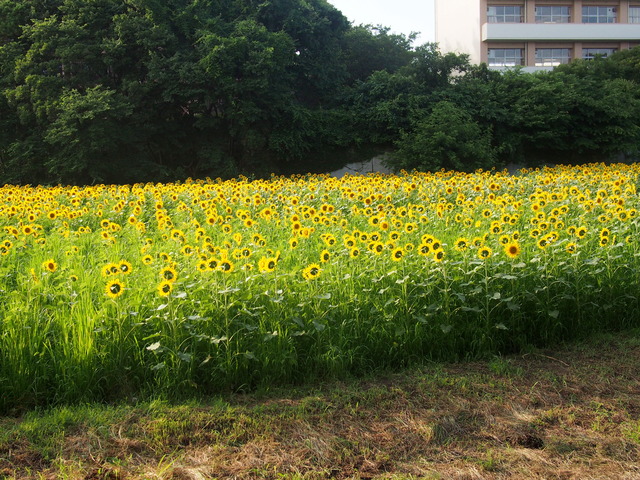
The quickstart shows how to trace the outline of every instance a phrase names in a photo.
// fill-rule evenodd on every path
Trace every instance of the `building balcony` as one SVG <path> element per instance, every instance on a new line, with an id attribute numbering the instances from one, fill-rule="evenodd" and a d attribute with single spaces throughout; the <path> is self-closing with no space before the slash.
<path id="1" fill-rule="evenodd" d="M 582 24 L 560 23 L 556 24 L 518 23 L 485 23 L 482 27 L 482 40 L 490 42 L 533 41 L 640 41 L 640 24 Z"/>

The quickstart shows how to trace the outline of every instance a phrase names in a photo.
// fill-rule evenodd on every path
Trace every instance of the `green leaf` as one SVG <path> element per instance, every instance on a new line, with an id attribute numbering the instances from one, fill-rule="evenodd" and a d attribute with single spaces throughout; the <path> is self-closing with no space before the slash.
<path id="1" fill-rule="evenodd" d="M 441 324 L 440 327 L 443 333 L 446 334 L 450 333 L 452 331 L 453 327 L 452 325 Z"/>
<path id="2" fill-rule="evenodd" d="M 480 308 L 476 307 L 467 307 L 463 306 L 462 308 L 461 306 L 461 310 L 467 312 L 471 312 L 480 313 L 482 310 Z"/>
<path id="3" fill-rule="evenodd" d="M 325 330 L 326 329 L 326 325 L 323 324 L 318 322 L 317 320 L 313 320 L 313 325 L 316 330 L 316 331 L 321 332 Z"/>
<path id="4" fill-rule="evenodd" d="M 419 323 L 424 324 L 428 324 L 428 321 L 426 317 L 421 315 L 417 315 L 413 318 Z"/>
<path id="5" fill-rule="evenodd" d="M 192 355 L 189 353 L 183 352 L 179 352 L 177 355 L 180 360 L 186 363 L 192 362 L 191 361 L 192 359 Z"/>
<path id="6" fill-rule="evenodd" d="M 277 337 L 278 336 L 278 332 L 276 331 L 268 333 L 267 333 L 263 335 L 263 341 L 266 342 L 270 341 Z"/>

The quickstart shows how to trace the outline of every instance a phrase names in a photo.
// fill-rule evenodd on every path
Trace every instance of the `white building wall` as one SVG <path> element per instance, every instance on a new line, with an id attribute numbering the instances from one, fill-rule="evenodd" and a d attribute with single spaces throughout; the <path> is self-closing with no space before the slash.
<path id="1" fill-rule="evenodd" d="M 435 40 L 438 44 L 441 52 L 465 53 L 470 55 L 470 64 L 481 64 L 481 16 L 479 0 L 435 0 Z"/>

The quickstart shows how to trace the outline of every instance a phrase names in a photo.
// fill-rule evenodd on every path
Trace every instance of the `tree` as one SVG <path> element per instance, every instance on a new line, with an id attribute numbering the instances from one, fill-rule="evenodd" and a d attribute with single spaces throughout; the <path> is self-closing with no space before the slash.
<path id="1" fill-rule="evenodd" d="M 637 151 L 639 141 L 638 128 L 640 90 L 634 82 L 622 79 L 604 79 L 598 76 L 580 77 L 560 71 L 526 77 L 526 82 L 521 82 L 520 96 L 511 103 L 517 120 L 513 127 L 516 132 L 527 163 L 534 166 L 542 162 L 563 163 L 577 163 L 609 160 L 621 153 Z"/>
<path id="2" fill-rule="evenodd" d="M 499 163 L 503 164 L 512 162 L 532 166 L 548 163 L 566 162 L 606 161 L 622 153 L 632 154 L 638 150 L 639 86 L 633 81 L 616 77 L 611 67 L 599 66 L 594 69 L 582 66 L 576 70 L 581 74 L 574 74 L 572 69 L 558 69 L 553 71 L 530 74 L 515 70 L 499 73 L 490 71 L 482 67 L 474 67 L 449 88 L 440 90 L 433 99 L 450 101 L 465 110 L 482 129 L 491 131 L 491 142 Z M 606 62 L 610 59 L 602 59 L 595 62 Z"/>
<path id="3" fill-rule="evenodd" d="M 457 54 L 449 52 L 443 55 L 439 50 L 437 43 L 427 43 L 416 48 L 412 62 L 406 69 L 406 74 L 414 76 L 417 82 L 424 88 L 432 90 L 440 88 L 446 88 L 458 77 L 465 73 L 470 67 L 468 54 Z"/>
<path id="4" fill-rule="evenodd" d="M 520 99 L 527 87 L 527 81 L 536 80 L 534 76 L 517 71 L 500 72 L 488 69 L 486 63 L 478 66 L 471 66 L 464 75 L 457 77 L 455 82 L 449 88 L 441 89 L 433 95 L 433 102 L 449 101 L 466 111 L 478 124 L 482 130 L 491 132 L 491 143 L 496 155 L 496 161 L 501 164 L 506 164 L 510 162 L 524 163 L 524 153 L 522 149 L 522 133 L 518 128 L 522 121 L 522 112 L 513 108 L 514 104 Z"/>
<path id="5" fill-rule="evenodd" d="M 352 88 L 346 101 L 354 122 L 353 135 L 358 143 L 391 144 L 399 138 L 400 132 L 410 126 L 410 115 L 412 110 L 428 104 L 428 93 L 423 91 L 412 77 L 399 73 L 393 74 L 383 70 L 373 73 L 368 79 L 356 83 Z"/>
<path id="6" fill-rule="evenodd" d="M 345 33 L 343 43 L 344 56 L 349 78 L 349 83 L 353 84 L 357 81 L 366 81 L 371 74 L 378 71 L 385 71 L 392 74 L 401 68 L 410 64 L 414 56 L 411 48 L 416 35 L 412 34 L 408 36 L 389 33 L 389 28 L 381 26 L 360 25 L 352 28 Z"/>
<path id="7" fill-rule="evenodd" d="M 219 120 L 228 136 L 230 152 L 239 163 L 240 170 L 247 170 L 249 159 L 255 158 L 268 147 L 268 138 L 275 121 L 283 110 L 289 110 L 294 100 L 291 88 L 291 66 L 294 62 L 295 52 L 292 39 L 283 32 L 271 32 L 254 20 L 244 20 L 234 24 L 233 29 L 226 37 L 213 32 L 202 36 L 199 41 L 202 57 L 199 63 L 207 74 L 216 95 L 214 102 L 214 124 Z"/>
<path id="8" fill-rule="evenodd" d="M 0 1 L 0 109 L 4 128 L 0 137 L 0 181 L 81 183 L 159 180 L 200 175 L 229 176 L 241 173 L 276 171 L 281 164 L 300 160 L 310 149 L 319 148 L 318 139 L 333 144 L 329 135 L 314 135 L 326 128 L 327 117 L 346 120 L 336 103 L 345 85 L 347 72 L 342 53 L 343 34 L 350 28 L 345 16 L 323 0 L 274 0 L 266 3 L 249 0 L 49 0 Z"/>
<path id="9" fill-rule="evenodd" d="M 450 102 L 442 101 L 435 104 L 430 114 L 424 118 L 419 118 L 414 121 L 412 131 L 404 132 L 397 144 L 398 149 L 389 161 L 389 165 L 396 169 L 434 171 L 442 168 L 463 171 L 471 171 L 481 168 L 490 168 L 494 166 L 495 158 L 495 153 L 491 145 L 491 132 L 480 127 L 465 110 Z"/>
<path id="10" fill-rule="evenodd" d="M 249 12 L 271 32 L 284 32 L 293 40 L 296 56 L 292 70 L 295 78 L 292 87 L 296 94 L 296 99 L 306 106 L 313 107 L 332 105 L 336 95 L 343 86 L 347 76 L 341 44 L 343 36 L 349 30 L 349 22 L 341 12 L 324 0 L 272 0 L 267 2 L 257 2 L 257 8 Z"/>

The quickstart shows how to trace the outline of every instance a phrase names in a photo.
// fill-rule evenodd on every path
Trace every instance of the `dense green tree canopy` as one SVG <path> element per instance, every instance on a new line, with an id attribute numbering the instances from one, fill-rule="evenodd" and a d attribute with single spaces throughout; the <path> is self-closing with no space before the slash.
<path id="1" fill-rule="evenodd" d="M 462 108 L 448 101 L 442 101 L 435 104 L 430 114 L 426 117 L 417 119 L 414 123 L 414 129 L 412 133 L 404 133 L 398 143 L 398 151 L 392 158 L 391 163 L 397 168 L 409 169 L 414 168 L 433 171 L 442 168 L 462 171 L 470 169 L 491 168 L 495 162 L 495 153 L 491 145 L 491 136 L 489 130 L 485 130 Z"/>
<path id="2" fill-rule="evenodd" d="M 485 140 L 488 134 L 495 166 L 501 167 L 509 163 L 532 166 L 548 163 L 579 163 L 609 161 L 623 157 L 638 158 L 640 146 L 640 47 L 632 50 L 620 52 L 606 59 L 576 61 L 549 72 L 526 73 L 518 69 L 499 72 L 490 70 L 484 65 L 477 66 L 461 65 L 455 67 L 458 73 L 430 90 L 429 100 L 411 111 L 408 125 L 404 125 L 396 141 L 398 149 L 391 164 L 407 168 L 436 169 L 449 163 L 441 148 L 434 150 L 436 143 L 433 120 L 434 105 L 446 100 L 457 107 L 462 124 L 469 128 L 477 124 L 480 144 L 465 139 L 465 156 L 459 156 L 460 147 L 449 147 L 449 155 L 467 161 L 457 162 L 456 169 L 473 170 L 488 158 Z M 450 140 L 457 135 L 466 138 L 464 133 L 446 118 L 452 119 L 453 115 L 447 115 L 444 121 L 441 134 L 447 133 Z"/>
<path id="3" fill-rule="evenodd" d="M 0 103 L 2 134 L 0 138 L 1 180 L 19 182 L 98 182 L 152 180 L 192 175 L 231 175 L 241 172 L 277 170 L 280 164 L 300 159 L 304 153 L 333 137 L 324 120 L 350 77 L 345 58 L 359 48 L 356 41 L 348 45 L 344 35 L 352 27 L 344 16 L 324 0 L 271 0 L 263 3 L 250 0 L 0 0 Z M 409 45 L 402 44 L 406 56 Z"/>

